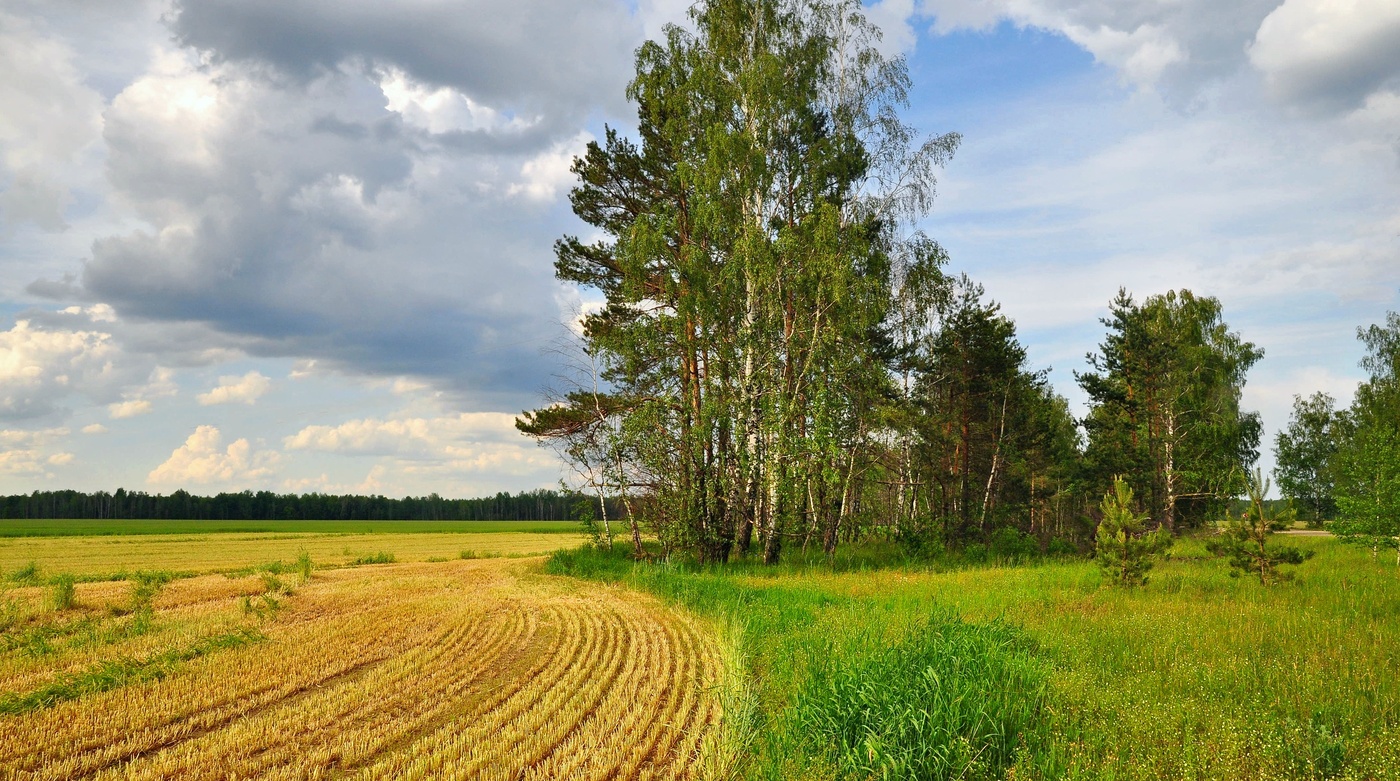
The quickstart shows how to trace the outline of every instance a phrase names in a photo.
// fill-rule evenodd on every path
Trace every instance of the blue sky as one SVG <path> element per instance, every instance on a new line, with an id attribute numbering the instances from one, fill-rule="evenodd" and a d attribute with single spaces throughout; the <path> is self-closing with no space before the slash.
<path id="1" fill-rule="evenodd" d="M 568 160 L 607 123 L 628 128 L 631 50 L 685 12 L 675 0 L 410 1 L 390 7 L 364 0 L 56 0 L 10 0 L 0 6 L 0 492 L 45 488 L 324 491 L 465 496 L 554 485 L 566 475 L 552 455 L 513 432 L 513 416 L 536 405 L 567 363 L 568 323 L 585 298 L 552 280 L 552 241 L 582 228 L 567 211 Z M 1230 326 L 1267 351 L 1250 376 L 1244 404 L 1262 412 L 1270 437 L 1287 419 L 1291 395 L 1324 390 L 1346 402 L 1360 377 L 1355 329 L 1400 308 L 1400 7 L 1391 0 L 1179 0 L 882 0 L 867 11 L 886 31 L 887 53 L 907 55 L 914 86 L 907 118 L 927 133 L 961 132 L 964 144 L 941 175 L 938 202 L 923 226 L 1017 323 L 1032 359 L 1076 405 L 1073 375 L 1104 335 L 1099 320 L 1120 285 L 1140 298 L 1174 288 L 1220 297 Z"/>

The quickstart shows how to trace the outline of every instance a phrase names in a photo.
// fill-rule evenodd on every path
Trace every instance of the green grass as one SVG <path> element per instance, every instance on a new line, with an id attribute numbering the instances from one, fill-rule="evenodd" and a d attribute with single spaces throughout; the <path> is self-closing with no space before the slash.
<path id="1" fill-rule="evenodd" d="M 381 551 L 374 554 L 367 554 L 357 557 L 348 563 L 352 566 L 395 563 L 397 557 L 391 552 Z"/>
<path id="2" fill-rule="evenodd" d="M 43 537 L 237 533 L 303 533 L 326 534 L 403 533 L 491 533 L 514 532 L 549 533 L 577 533 L 580 525 L 575 521 L 224 521 L 124 519 L 0 519 L 0 537 Z"/>
<path id="3" fill-rule="evenodd" d="M 1140 589 L 1107 586 L 1091 561 L 1047 561 L 1019 567 L 971 567 L 955 562 L 885 567 L 856 549 L 827 566 L 808 559 L 769 569 L 743 561 L 724 569 L 630 563 L 622 553 L 560 552 L 547 565 L 552 572 L 629 583 L 741 628 L 740 644 L 756 704 L 748 733 L 732 739 L 744 745 L 743 777 L 758 779 L 974 778 L 1089 779 L 1400 779 L 1400 571 L 1393 562 L 1325 539 L 1295 539 L 1317 557 L 1296 569 L 1297 581 L 1269 588 L 1231 575 L 1227 562 L 1209 557 L 1198 540 L 1181 540 Z"/>
<path id="4" fill-rule="evenodd" d="M 0 694 L 0 714 L 20 714 L 53 706 L 58 703 L 136 683 L 163 678 L 175 670 L 181 663 L 223 649 L 235 648 L 264 640 L 265 636 L 254 630 L 244 629 L 219 635 L 202 638 L 183 648 L 171 649 L 144 659 L 125 658 L 102 661 L 79 672 L 62 674 L 56 679 L 28 692 Z"/>

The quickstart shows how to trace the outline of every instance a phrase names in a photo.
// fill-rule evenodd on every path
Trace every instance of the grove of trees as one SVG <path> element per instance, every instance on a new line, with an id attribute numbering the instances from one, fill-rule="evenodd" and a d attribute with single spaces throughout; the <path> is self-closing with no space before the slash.
<path id="1" fill-rule="evenodd" d="M 1107 335 L 1079 382 L 1091 400 L 1088 416 L 1078 421 L 1047 381 L 1048 369 L 1032 366 L 1012 322 L 972 279 L 947 273 L 944 249 L 913 226 L 932 207 L 936 170 L 957 151 L 957 134 L 922 137 L 899 118 L 910 84 L 904 60 L 882 56 L 858 0 L 708 0 L 692 8 L 692 23 L 638 49 L 629 96 L 639 108 L 635 140 L 611 128 L 574 163 L 573 210 L 599 240 L 565 237 L 556 244 L 556 276 L 604 297 L 605 304 L 582 318 L 583 380 L 544 407 L 523 413 L 516 426 L 563 455 L 584 488 L 624 518 L 639 556 L 645 528 L 668 554 L 683 551 L 706 563 L 747 555 L 774 563 L 792 545 L 832 552 L 843 542 L 877 535 L 919 550 L 1088 546 L 1104 496 L 1120 477 L 1146 513 L 1148 527 L 1179 531 L 1216 519 L 1244 488 L 1262 436 L 1259 415 L 1240 409 L 1241 388 L 1263 351 L 1228 329 L 1219 300 L 1181 289 L 1137 302 L 1124 291 L 1112 302 Z"/>
<path id="2" fill-rule="evenodd" d="M 1292 418 L 1276 440 L 1277 477 L 1282 492 L 1306 512 L 1309 519 L 1327 525 L 1347 539 L 1376 548 L 1396 548 L 1400 558 L 1400 313 L 1390 312 L 1385 323 L 1359 327 L 1356 333 L 1366 352 L 1360 365 L 1369 372 L 1369 379 L 1358 386 L 1352 405 L 1338 410 L 1335 399 L 1319 391 L 1308 398 L 1295 397 Z"/>

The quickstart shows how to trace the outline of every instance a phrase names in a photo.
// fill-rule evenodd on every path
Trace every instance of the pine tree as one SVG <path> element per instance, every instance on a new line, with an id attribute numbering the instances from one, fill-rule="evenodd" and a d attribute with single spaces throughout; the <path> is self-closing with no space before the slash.
<path id="1" fill-rule="evenodd" d="M 1144 532 L 1144 523 L 1149 516 L 1134 512 L 1132 506 L 1133 490 L 1120 476 L 1115 478 L 1113 491 L 1106 493 L 1101 505 L 1102 517 L 1096 536 L 1096 559 L 1109 578 L 1118 585 L 1127 586 L 1146 584 L 1146 574 L 1154 565 L 1153 556 L 1164 551 L 1171 543 L 1170 534 L 1160 527 L 1154 532 Z"/>
<path id="2" fill-rule="evenodd" d="M 1242 573 L 1256 574 L 1265 586 L 1292 579 L 1293 574 L 1280 572 L 1278 567 L 1283 564 L 1300 564 L 1314 554 L 1291 546 L 1269 545 L 1269 539 L 1276 530 L 1286 527 L 1292 519 L 1292 508 L 1282 512 L 1269 512 L 1263 500 L 1270 486 L 1260 469 L 1256 468 L 1247 480 L 1249 503 L 1245 511 L 1237 518 L 1232 518 L 1222 536 L 1207 543 L 1208 550 L 1217 555 L 1227 556 L 1236 576 Z"/>

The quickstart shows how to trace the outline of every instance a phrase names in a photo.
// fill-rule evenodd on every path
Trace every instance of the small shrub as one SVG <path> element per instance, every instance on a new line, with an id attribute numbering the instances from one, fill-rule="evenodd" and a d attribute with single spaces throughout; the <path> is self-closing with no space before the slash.
<path id="1" fill-rule="evenodd" d="M 264 594 L 272 594 L 274 595 L 291 593 L 291 587 L 285 583 L 276 575 L 270 572 L 266 572 L 262 574 Z"/>
<path id="2" fill-rule="evenodd" d="M 396 560 L 395 554 L 388 552 L 381 551 L 371 555 L 363 555 L 351 561 L 350 564 L 356 566 L 361 565 L 394 563 Z"/>
<path id="3" fill-rule="evenodd" d="M 1021 532 L 1017 529 L 1009 526 L 997 530 L 991 537 L 990 549 L 994 557 L 1000 560 L 1016 563 L 1028 561 L 1039 555 L 1039 547 L 1034 538 Z"/>
<path id="4" fill-rule="evenodd" d="M 130 596 L 130 612 L 140 612 L 150 610 L 154 599 L 168 582 L 174 579 L 173 573 L 161 571 L 139 571 L 131 578 L 132 588 Z"/>
<path id="5" fill-rule="evenodd" d="M 965 546 L 962 552 L 962 558 L 969 563 L 979 564 L 986 563 L 989 557 L 989 550 L 987 545 L 980 543 L 972 543 Z"/>
<path id="6" fill-rule="evenodd" d="M 1049 540 L 1046 549 L 1046 554 L 1055 557 L 1066 557 L 1079 555 L 1080 551 L 1071 541 L 1058 537 L 1054 537 Z"/>
<path id="7" fill-rule="evenodd" d="M 52 578 L 51 585 L 50 605 L 53 609 L 59 611 L 67 610 L 73 607 L 75 599 L 75 577 L 70 574 L 61 574 Z"/>

